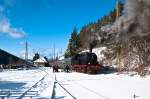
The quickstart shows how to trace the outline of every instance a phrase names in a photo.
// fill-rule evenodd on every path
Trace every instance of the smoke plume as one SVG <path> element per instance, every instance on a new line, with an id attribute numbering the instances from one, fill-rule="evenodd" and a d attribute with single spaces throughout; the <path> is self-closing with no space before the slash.
<path id="1" fill-rule="evenodd" d="M 116 32 L 120 33 L 121 36 L 125 36 L 126 35 L 127 37 L 138 36 L 145 36 L 149 34 L 150 34 L 150 0 L 127 0 L 124 6 L 124 11 L 123 16 L 119 17 L 116 21 L 112 27 L 112 30 Z"/>

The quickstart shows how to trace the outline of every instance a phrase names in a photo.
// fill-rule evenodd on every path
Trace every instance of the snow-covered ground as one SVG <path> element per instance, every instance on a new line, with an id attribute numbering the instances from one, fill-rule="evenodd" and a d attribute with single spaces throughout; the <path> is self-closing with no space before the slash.
<path id="1" fill-rule="evenodd" d="M 119 74 L 115 73 L 109 74 L 105 74 L 91 75 L 80 73 L 73 72 L 71 73 L 65 73 L 61 72 L 53 74 L 51 69 L 47 68 L 38 68 L 40 69 L 24 70 L 14 70 L 4 71 L 0 72 L 0 99 L 2 99 L 3 96 L 7 96 L 11 99 L 50 99 L 52 98 L 52 94 L 54 95 L 53 99 L 150 99 L 150 76 L 145 77 L 143 78 L 136 75 L 134 76 L 130 76 L 126 74 Z M 55 88 L 54 91 L 53 92 L 53 88 Z M 54 86 L 54 81 L 55 83 L 55 87 Z M 19 98 L 19 97 L 23 97 L 24 98 Z M 7 99 L 9 98 L 4 98 Z"/>
<path id="2" fill-rule="evenodd" d="M 52 91 L 54 79 L 53 75 L 50 69 L 48 68 L 37 68 L 39 69 L 25 70 L 12 70 L 4 71 L 0 72 L 0 99 L 4 96 L 5 97 L 9 97 L 9 99 L 15 99 L 24 97 L 22 98 L 24 99 L 30 99 L 32 97 L 34 99 L 42 99 L 51 98 L 52 94 Z"/>
<path id="3" fill-rule="evenodd" d="M 142 78 L 138 76 L 130 76 L 123 74 L 117 75 L 116 73 L 112 74 L 107 74 L 91 75 L 79 73 L 57 73 L 56 76 L 56 78 L 61 85 L 68 91 L 77 99 L 150 99 L 150 93 L 149 95 L 150 89 L 150 77 Z M 66 94 L 66 98 L 64 94 L 57 94 L 58 91 L 60 93 L 60 89 L 61 91 L 62 89 L 57 83 L 56 88 L 56 97 L 63 97 L 63 99 L 69 99 Z"/>

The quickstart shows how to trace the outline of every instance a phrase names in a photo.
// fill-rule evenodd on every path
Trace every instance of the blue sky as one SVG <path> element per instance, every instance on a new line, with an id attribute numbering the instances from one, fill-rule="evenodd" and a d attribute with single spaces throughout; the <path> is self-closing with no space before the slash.
<path id="1" fill-rule="evenodd" d="M 29 43 L 29 52 L 31 53 L 35 52 L 39 52 L 44 55 L 52 55 L 53 49 L 53 47 L 54 43 L 57 49 L 58 50 L 62 49 L 64 52 L 67 47 L 68 42 L 70 35 L 70 34 L 74 27 L 77 27 L 78 31 L 85 25 L 89 23 L 90 22 L 94 22 L 96 21 L 103 16 L 107 14 L 113 9 L 114 9 L 116 2 L 116 0 L 0 0 L 0 48 L 12 53 L 18 56 L 22 55 L 24 51 L 24 46 L 23 42 L 28 41 Z"/>

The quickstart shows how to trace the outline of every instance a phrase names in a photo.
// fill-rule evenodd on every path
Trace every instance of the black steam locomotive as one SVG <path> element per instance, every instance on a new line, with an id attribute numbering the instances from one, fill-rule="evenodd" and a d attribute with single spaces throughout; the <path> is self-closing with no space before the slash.
<path id="1" fill-rule="evenodd" d="M 85 73 L 94 74 L 98 73 L 101 67 L 102 66 L 98 63 L 97 59 L 97 55 L 95 53 L 89 52 L 85 52 L 77 54 L 71 58 L 71 63 L 73 70 L 78 71 L 76 72 L 81 72 Z"/>

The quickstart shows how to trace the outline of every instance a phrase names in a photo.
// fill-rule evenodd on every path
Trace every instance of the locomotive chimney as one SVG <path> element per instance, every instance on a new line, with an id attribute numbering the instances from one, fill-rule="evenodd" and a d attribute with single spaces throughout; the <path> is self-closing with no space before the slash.
<path id="1" fill-rule="evenodd" d="M 92 45 L 90 42 L 89 48 L 89 52 L 92 53 L 92 48 L 93 50 Z"/>
<path id="2" fill-rule="evenodd" d="M 93 49 L 97 44 L 96 35 L 94 35 L 95 33 L 95 25 L 91 28 L 90 35 L 90 40 L 89 47 L 89 51 L 91 54 Z"/>
<path id="3" fill-rule="evenodd" d="M 96 46 L 98 41 L 97 40 L 93 40 L 89 45 L 89 52 L 92 53 L 93 48 Z"/>

